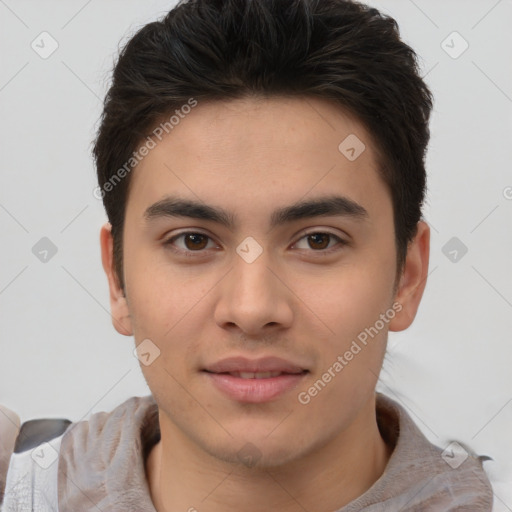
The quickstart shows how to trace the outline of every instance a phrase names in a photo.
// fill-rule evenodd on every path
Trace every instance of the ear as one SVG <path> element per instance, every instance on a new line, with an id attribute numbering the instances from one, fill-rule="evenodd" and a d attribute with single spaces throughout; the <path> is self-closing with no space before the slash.
<path id="1" fill-rule="evenodd" d="M 119 280 L 114 268 L 113 247 L 113 239 L 111 231 L 112 226 L 109 222 L 101 227 L 100 238 L 102 265 L 107 276 L 110 293 L 110 302 L 112 318 L 112 322 L 116 330 L 121 334 L 128 336 L 133 335 L 132 323 L 126 298 L 122 289 L 119 284 Z"/>
<path id="2" fill-rule="evenodd" d="M 407 329 L 412 323 L 416 315 L 426 284 L 428 273 L 430 246 L 430 229 L 427 223 L 420 221 L 417 225 L 417 232 L 415 237 L 409 244 L 405 264 L 395 296 L 395 301 L 399 303 L 402 307 L 391 321 L 389 327 L 389 331 L 401 331 Z"/>

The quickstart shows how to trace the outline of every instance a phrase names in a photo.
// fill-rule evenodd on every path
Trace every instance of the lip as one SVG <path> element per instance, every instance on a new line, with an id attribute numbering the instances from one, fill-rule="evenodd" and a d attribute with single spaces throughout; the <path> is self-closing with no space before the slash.
<path id="1" fill-rule="evenodd" d="M 253 360 L 242 357 L 232 357 L 217 362 L 207 367 L 203 372 L 208 380 L 213 384 L 216 389 L 229 398 L 238 402 L 253 403 L 261 403 L 270 401 L 278 398 L 298 385 L 308 373 L 306 369 L 296 364 L 277 357 L 267 357 Z M 263 378 L 243 378 L 237 375 L 229 374 L 243 372 L 251 373 L 274 372 L 282 372 L 282 375 Z"/>
<path id="2" fill-rule="evenodd" d="M 210 365 L 205 368 L 206 371 L 214 373 L 245 372 L 251 372 L 255 373 L 262 372 L 269 372 L 279 371 L 284 373 L 295 374 L 301 373 L 306 369 L 295 363 L 276 357 L 266 357 L 255 359 L 250 359 L 240 356 L 234 357 L 226 358 Z"/>

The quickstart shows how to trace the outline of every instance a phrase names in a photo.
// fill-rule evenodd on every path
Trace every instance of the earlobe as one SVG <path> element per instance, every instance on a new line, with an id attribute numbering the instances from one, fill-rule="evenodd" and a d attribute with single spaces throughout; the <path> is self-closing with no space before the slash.
<path id="1" fill-rule="evenodd" d="M 413 240 L 409 243 L 406 260 L 395 297 L 395 301 L 401 305 L 401 309 L 391 321 L 389 327 L 389 331 L 401 331 L 407 329 L 412 323 L 416 315 L 426 284 L 428 272 L 430 245 L 430 228 L 426 222 L 420 221 L 417 226 L 417 233 Z"/>
<path id="2" fill-rule="evenodd" d="M 100 240 L 102 264 L 108 280 L 112 322 L 116 330 L 121 334 L 128 336 L 133 336 L 133 331 L 130 314 L 127 301 L 123 289 L 120 287 L 119 280 L 114 268 L 113 247 L 113 238 L 111 232 L 112 225 L 108 222 L 102 226 L 100 233 Z"/>

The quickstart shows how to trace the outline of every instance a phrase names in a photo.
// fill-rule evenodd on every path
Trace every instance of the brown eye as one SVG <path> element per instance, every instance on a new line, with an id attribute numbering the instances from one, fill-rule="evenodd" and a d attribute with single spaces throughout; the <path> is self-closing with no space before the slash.
<path id="1" fill-rule="evenodd" d="M 186 248 L 192 250 L 204 249 L 207 244 L 208 237 L 204 235 L 195 233 L 184 233 L 184 243 Z"/>
<path id="2" fill-rule="evenodd" d="M 347 243 L 337 235 L 327 232 L 312 232 L 303 236 L 294 246 L 299 249 L 318 253 L 319 255 L 328 254 L 334 251 L 342 249 Z"/>
<path id="3" fill-rule="evenodd" d="M 196 232 L 184 232 L 171 238 L 164 242 L 164 245 L 171 250 L 179 254 L 189 256 L 193 253 L 206 253 L 206 249 L 213 247 L 208 245 L 210 242 L 213 243 L 212 239 L 208 236 L 202 233 Z"/>
<path id="4" fill-rule="evenodd" d="M 315 233 L 307 236 L 309 245 L 313 249 L 325 249 L 329 244 L 330 239 L 332 235 L 325 233 Z"/>

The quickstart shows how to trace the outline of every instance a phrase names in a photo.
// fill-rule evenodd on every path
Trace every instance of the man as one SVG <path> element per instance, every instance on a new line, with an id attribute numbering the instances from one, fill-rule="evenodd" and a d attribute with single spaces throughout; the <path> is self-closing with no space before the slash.
<path id="1" fill-rule="evenodd" d="M 429 226 L 420 218 L 425 190 L 424 157 L 429 137 L 428 124 L 432 95 L 418 74 L 415 52 L 400 40 L 396 23 L 376 10 L 348 0 L 204 0 L 181 2 L 161 21 L 144 26 L 126 45 L 116 65 L 94 149 L 99 184 L 95 194 L 103 199 L 109 221 L 101 230 L 102 262 L 109 281 L 113 325 L 121 334 L 134 337 L 142 370 L 153 395 L 131 398 L 109 413 L 94 414 L 88 421 L 23 424 L 9 459 L 4 506 L 8 510 L 264 511 L 403 511 L 492 510 L 492 490 L 479 457 L 469 452 L 461 464 L 448 464 L 440 447 L 430 444 L 401 405 L 375 390 L 386 349 L 388 332 L 404 330 L 414 321 L 427 280 L 429 253 Z"/>

